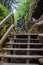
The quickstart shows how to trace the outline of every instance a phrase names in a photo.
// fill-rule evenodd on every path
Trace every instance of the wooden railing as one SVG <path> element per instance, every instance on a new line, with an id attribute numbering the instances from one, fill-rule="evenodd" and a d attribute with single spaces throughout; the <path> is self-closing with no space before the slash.
<path id="1" fill-rule="evenodd" d="M 0 46 L 2 46 L 2 45 L 8 36 L 8 35 L 13 28 L 14 26 L 14 24 L 12 24 L 8 29 L 1 39 L 0 42 Z"/>
<path id="2" fill-rule="evenodd" d="M 14 25 L 13 23 L 9 27 L 3 36 L 2 36 L 2 38 L 0 39 L 0 46 L 3 44 L 6 39 L 10 31 L 13 29 Z M 0 30 L 7 22 L 9 22 L 8 20 L 9 20 L 10 16 L 13 19 L 13 13 L 11 12 L 5 19 L 0 22 Z M 10 21 L 11 22 L 11 21 Z"/>
<path id="3" fill-rule="evenodd" d="M 13 15 L 12 11 L 5 19 L 0 22 L 0 28 L 3 27 L 3 26 L 7 21 L 8 23 L 8 19 Z"/>

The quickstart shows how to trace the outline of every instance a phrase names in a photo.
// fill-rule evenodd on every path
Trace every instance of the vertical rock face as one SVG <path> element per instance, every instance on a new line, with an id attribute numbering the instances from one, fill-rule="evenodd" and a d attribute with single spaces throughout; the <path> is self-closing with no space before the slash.
<path id="1" fill-rule="evenodd" d="M 29 20 L 31 20 L 31 17 L 35 9 L 37 2 L 36 0 L 32 1 L 34 0 L 32 0 L 30 4 L 29 15 Z"/>
<path id="2" fill-rule="evenodd" d="M 33 17 L 36 19 L 39 19 L 43 13 L 43 7 L 42 9 L 43 5 L 43 0 L 39 0 L 38 4 L 37 2 L 37 6 L 35 10 L 35 11 L 32 16 Z"/>

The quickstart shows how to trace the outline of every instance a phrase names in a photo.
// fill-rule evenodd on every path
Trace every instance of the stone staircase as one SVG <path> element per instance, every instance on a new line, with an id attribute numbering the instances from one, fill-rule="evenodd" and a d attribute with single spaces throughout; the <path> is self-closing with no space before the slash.
<path id="1" fill-rule="evenodd" d="M 6 53 L 2 54 L 0 54 L 0 58 L 2 59 L 2 62 L 0 62 L 0 65 L 39 65 L 40 61 L 39 63 L 39 59 L 43 57 L 43 44 L 39 42 L 39 38 L 38 34 L 33 34 L 27 35 L 21 34 L 23 35 L 14 35 L 14 37 L 8 39 L 10 39 L 10 42 L 6 43 L 7 47 L 5 47 L 4 46 L 3 51 L 6 51 Z"/>

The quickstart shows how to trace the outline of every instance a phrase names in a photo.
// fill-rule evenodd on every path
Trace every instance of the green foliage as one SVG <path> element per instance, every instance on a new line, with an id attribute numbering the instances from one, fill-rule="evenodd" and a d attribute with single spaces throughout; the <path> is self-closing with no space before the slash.
<path id="1" fill-rule="evenodd" d="M 15 17 L 15 21 L 16 21 L 21 17 L 25 16 L 28 12 L 29 11 L 29 7 L 31 0 L 20 0 L 20 4 L 15 14 L 14 13 Z"/>
<path id="2" fill-rule="evenodd" d="M 1 4 L 0 5 L 0 21 L 1 21 L 11 12 Z"/>
<path id="3" fill-rule="evenodd" d="M 0 23 L 10 12 L 10 11 L 0 3 Z M 8 25 L 6 23 L 0 31 L 1 34 L 2 31 L 2 29 L 4 34 L 7 29 Z"/>

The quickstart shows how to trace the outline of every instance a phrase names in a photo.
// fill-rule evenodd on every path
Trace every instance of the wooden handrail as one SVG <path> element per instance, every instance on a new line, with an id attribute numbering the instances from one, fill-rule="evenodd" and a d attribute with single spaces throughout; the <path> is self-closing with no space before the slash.
<path id="1" fill-rule="evenodd" d="M 5 19 L 0 22 L 0 28 L 7 22 L 9 17 L 11 17 L 13 13 L 11 12 Z"/>
<path id="2" fill-rule="evenodd" d="M 1 39 L 0 40 L 0 48 L 2 46 L 8 35 L 13 28 L 14 26 L 14 24 L 12 24 L 8 29 Z M 7 23 L 9 18 L 13 16 L 13 15 L 12 11 L 6 18 L 3 18 L 5 19 L 0 22 L 0 30 L 2 26 L 3 27 L 4 24 Z"/>
<path id="3" fill-rule="evenodd" d="M 14 25 L 13 23 L 9 28 L 1 39 L 0 42 L 0 46 L 2 46 L 2 45 L 6 39 L 11 30 L 13 29 Z"/>

